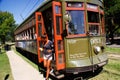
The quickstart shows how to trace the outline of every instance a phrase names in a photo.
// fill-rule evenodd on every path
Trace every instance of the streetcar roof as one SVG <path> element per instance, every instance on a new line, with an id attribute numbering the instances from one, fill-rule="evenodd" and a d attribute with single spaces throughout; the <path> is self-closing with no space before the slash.
<path id="1" fill-rule="evenodd" d="M 38 6 L 26 19 L 21 22 L 15 30 L 16 30 L 24 23 L 37 11 L 46 4 L 50 2 L 52 0 L 46 0 Z"/>

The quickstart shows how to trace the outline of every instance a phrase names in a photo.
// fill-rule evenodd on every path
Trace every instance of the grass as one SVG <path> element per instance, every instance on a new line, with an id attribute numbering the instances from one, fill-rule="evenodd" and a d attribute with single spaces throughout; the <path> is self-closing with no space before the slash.
<path id="1" fill-rule="evenodd" d="M 13 80 L 13 76 L 12 75 L 10 66 L 8 57 L 7 56 L 5 53 L 6 52 L 1 52 L 0 57 L 0 80 L 7 80 L 8 77 L 9 80 Z"/>
<path id="2" fill-rule="evenodd" d="M 110 59 L 108 65 L 105 66 L 106 71 L 107 69 L 112 70 L 116 71 L 115 72 L 120 74 L 119 70 L 120 72 L 120 59 L 119 61 L 117 60 Z"/>
<path id="3" fill-rule="evenodd" d="M 120 60 L 109 59 L 109 63 L 104 67 L 104 71 L 108 74 L 108 80 L 119 80 L 120 78 Z"/>
<path id="4" fill-rule="evenodd" d="M 106 51 L 111 53 L 115 53 L 120 54 L 120 48 L 116 48 L 106 47 Z"/>

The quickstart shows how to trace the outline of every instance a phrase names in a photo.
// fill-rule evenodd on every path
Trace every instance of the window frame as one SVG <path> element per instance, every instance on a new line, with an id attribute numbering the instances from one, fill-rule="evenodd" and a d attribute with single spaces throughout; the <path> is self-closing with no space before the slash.
<path id="1" fill-rule="evenodd" d="M 101 29 L 102 31 L 102 26 L 100 27 L 101 22 L 100 21 L 100 13 L 102 13 L 104 12 L 99 10 L 99 6 L 94 4 L 87 3 L 86 6 L 89 5 L 90 6 L 91 4 L 91 7 L 87 7 L 87 20 L 88 18 L 88 12 L 95 12 L 99 14 L 99 18 L 98 22 L 88 22 L 88 30 L 90 33 L 89 26 L 90 25 L 98 25 L 98 26 L 99 32 L 98 30 L 99 34 L 97 35 L 89 35 L 92 36 L 100 36 L 102 34 Z M 95 8 L 93 10 L 93 6 L 97 8 Z"/>
<path id="2" fill-rule="evenodd" d="M 84 34 L 71 34 L 73 35 L 68 34 L 68 32 L 67 33 L 66 39 L 67 38 L 79 37 L 83 37 L 86 36 L 86 25 L 85 20 L 86 22 L 86 18 L 85 13 L 86 15 L 85 10 L 85 3 L 81 2 L 80 2 L 82 5 L 82 7 L 68 7 L 67 4 L 68 3 L 70 2 L 66 2 L 66 11 L 68 11 L 72 10 L 70 11 L 74 10 L 83 11 L 84 15 Z M 68 28 L 66 28 L 67 30 L 68 31 Z M 71 3 L 72 3 L 72 2 L 71 1 Z"/>

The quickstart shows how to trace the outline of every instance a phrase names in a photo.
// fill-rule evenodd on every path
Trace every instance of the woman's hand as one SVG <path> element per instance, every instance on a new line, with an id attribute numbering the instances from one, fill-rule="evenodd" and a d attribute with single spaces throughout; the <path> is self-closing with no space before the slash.
<path id="1" fill-rule="evenodd" d="M 39 48 L 41 52 L 42 50 L 43 52 L 43 48 Z"/>

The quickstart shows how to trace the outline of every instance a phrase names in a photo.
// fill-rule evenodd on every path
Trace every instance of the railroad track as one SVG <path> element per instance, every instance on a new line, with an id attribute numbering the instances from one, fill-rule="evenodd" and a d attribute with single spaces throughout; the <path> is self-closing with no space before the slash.
<path id="1" fill-rule="evenodd" d="M 109 59 L 116 59 L 120 60 L 120 54 L 118 53 L 109 53 L 108 56 Z"/>

